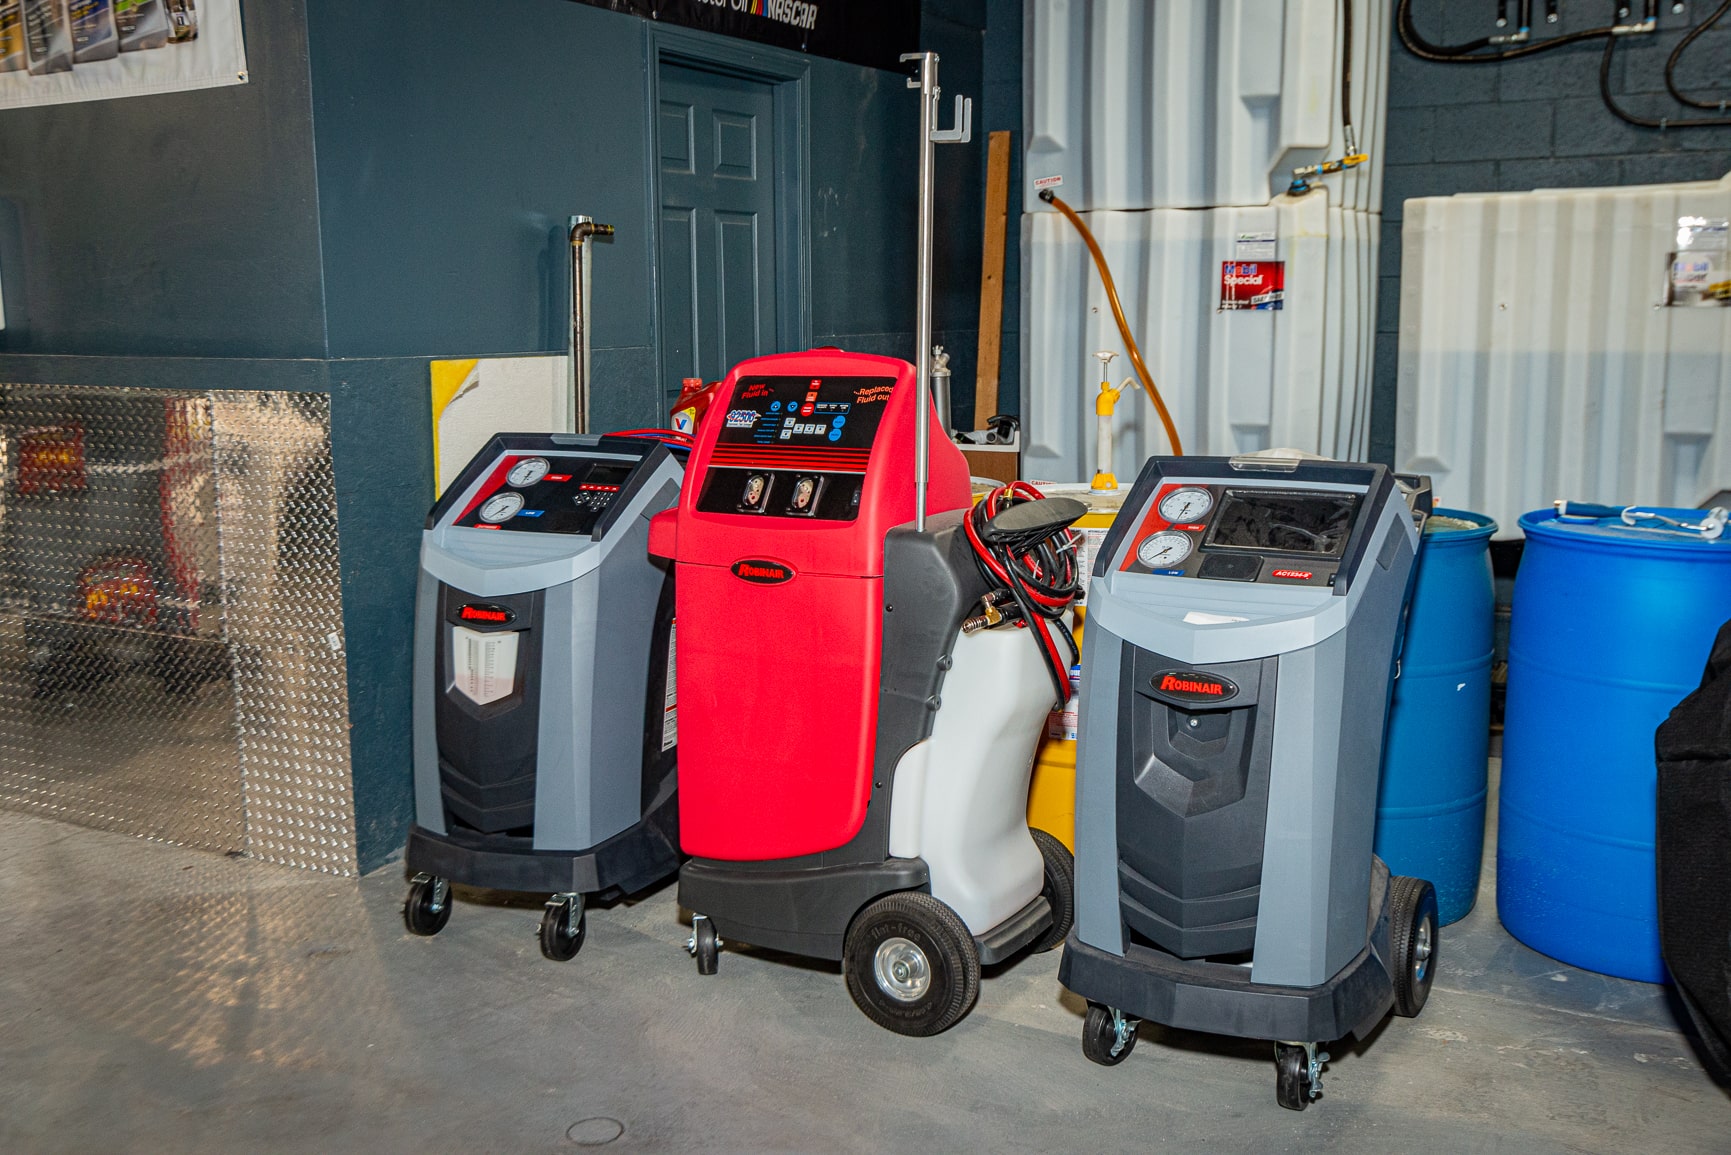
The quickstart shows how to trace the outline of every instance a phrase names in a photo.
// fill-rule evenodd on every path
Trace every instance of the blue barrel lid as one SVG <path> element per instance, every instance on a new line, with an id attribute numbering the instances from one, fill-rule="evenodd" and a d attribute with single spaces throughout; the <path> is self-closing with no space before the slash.
<path id="1" fill-rule="evenodd" d="M 1426 540 L 1465 541 L 1482 538 L 1487 539 L 1494 535 L 1498 527 L 1494 519 L 1484 514 L 1444 507 L 1433 508 L 1426 522 L 1424 534 Z M 1443 518 L 1474 523 L 1466 526 L 1447 525 L 1437 520 Z"/>
<path id="2" fill-rule="evenodd" d="M 1703 560 L 1720 557 L 1731 562 L 1731 529 L 1713 540 L 1686 531 L 1627 525 L 1618 517 L 1561 519 L 1554 507 L 1524 513 L 1518 521 L 1525 536 L 1582 548 L 1620 552 L 1656 550 L 1679 551 L 1697 555 Z M 1706 516 L 1706 510 L 1642 505 L 1635 508 L 1686 522 L 1698 522 Z"/>

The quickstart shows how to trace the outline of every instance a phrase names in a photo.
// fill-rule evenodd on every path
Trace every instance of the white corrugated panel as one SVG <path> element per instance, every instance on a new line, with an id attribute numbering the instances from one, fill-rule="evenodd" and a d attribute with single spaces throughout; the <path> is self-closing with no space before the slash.
<path id="1" fill-rule="evenodd" d="M 1731 307 L 1660 308 L 1679 215 L 1731 218 L 1730 175 L 1718 182 L 1424 198 L 1404 202 L 1397 457 L 1401 469 L 1430 473 L 1440 501 L 1496 517 L 1503 537 L 1518 536 L 1517 516 L 1560 499 L 1693 507 L 1731 485 Z"/>
<path id="2" fill-rule="evenodd" d="M 1380 216 L 1331 207 L 1322 191 L 1257 207 L 1084 214 L 1109 261 L 1131 327 L 1190 454 L 1230 454 L 1275 446 L 1297 448 L 1333 457 L 1363 459 L 1367 442 Z M 1133 374 L 1088 251 L 1067 220 L 1050 213 L 1024 215 L 1023 361 L 1026 368 L 1024 476 L 1055 481 L 1085 480 L 1094 471 L 1096 431 L 1093 403 L 1099 380 L 1095 349 L 1119 351 L 1111 367 L 1114 384 Z M 1285 261 L 1285 303 L 1281 311 L 1218 312 L 1222 263 L 1234 259 L 1238 232 L 1276 232 L 1278 258 Z M 1120 400 L 1115 421 L 1115 473 L 1132 479 L 1148 455 L 1169 452 L 1156 412 L 1138 387 Z"/>
<path id="3" fill-rule="evenodd" d="M 1027 147 L 1025 206 L 1040 211 L 1033 181 L 1053 175 L 1063 176 L 1062 197 L 1077 210 L 1262 205 L 1288 185 L 1291 169 L 1345 153 L 1341 112 L 1342 0 L 1027 0 L 1024 29 Z M 1325 178 L 1337 205 L 1379 212 L 1389 34 L 1389 0 L 1353 0 L 1351 103 L 1358 142 L 1372 160 L 1358 169 Z"/>

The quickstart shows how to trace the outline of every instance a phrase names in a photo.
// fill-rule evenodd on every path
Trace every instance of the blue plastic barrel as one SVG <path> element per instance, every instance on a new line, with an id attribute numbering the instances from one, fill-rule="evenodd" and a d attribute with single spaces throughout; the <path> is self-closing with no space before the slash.
<path id="1" fill-rule="evenodd" d="M 1494 608 L 1494 586 L 1488 548 L 1497 523 L 1481 514 L 1438 508 L 1426 528 L 1419 555 L 1399 678 L 1394 686 L 1378 802 L 1375 849 L 1393 873 L 1430 880 L 1436 889 L 1441 923 L 1453 923 L 1470 912 L 1478 891 L 1485 825 Z"/>
<path id="2" fill-rule="evenodd" d="M 1522 515 L 1526 544 L 1515 586 L 1499 807 L 1497 897 L 1500 919 L 1513 936 L 1546 955 L 1589 970 L 1653 983 L 1666 980 L 1659 942 L 1655 877 L 1655 728 L 1698 683 L 1716 630 L 1731 612 L 1731 535 L 1714 542 L 1682 533 L 1627 527 L 1615 518 L 1584 522 L 1558 520 L 1553 510 Z M 1701 511 L 1660 510 L 1684 521 L 1699 521 Z"/>

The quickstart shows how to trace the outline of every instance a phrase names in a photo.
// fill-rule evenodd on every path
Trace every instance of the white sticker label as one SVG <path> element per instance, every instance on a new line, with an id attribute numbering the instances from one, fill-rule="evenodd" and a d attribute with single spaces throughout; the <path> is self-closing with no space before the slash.
<path id="1" fill-rule="evenodd" d="M 668 643 L 661 750 L 665 751 L 674 747 L 677 742 L 677 695 L 676 672 L 676 620 L 671 622 Z"/>
<path id="2" fill-rule="evenodd" d="M 1081 527 L 1082 541 L 1078 548 L 1078 577 L 1080 590 L 1074 604 L 1084 603 L 1094 561 L 1109 531 L 1107 527 Z"/>
<path id="3" fill-rule="evenodd" d="M 508 697 L 514 690 L 519 638 L 519 632 L 482 633 L 459 626 L 453 626 L 453 662 L 455 687 L 476 703 L 484 705 Z"/>
<path id="4" fill-rule="evenodd" d="M 1078 733 L 1080 700 L 1081 667 L 1077 665 L 1072 667 L 1069 677 L 1071 692 L 1069 700 L 1065 705 L 1055 708 L 1049 712 L 1047 724 L 1047 737 L 1052 740 L 1076 741 Z"/>
<path id="5" fill-rule="evenodd" d="M 1270 230 L 1258 232 L 1240 232 L 1236 234 L 1233 257 L 1234 261 L 1271 261 L 1277 258 L 1276 244 L 1278 235 Z"/>
<path id="6" fill-rule="evenodd" d="M 1063 183 L 1063 175 L 1049 175 L 1034 179 L 1033 186 L 1036 190 L 1061 187 Z"/>
<path id="7" fill-rule="evenodd" d="M 1678 289 L 1699 289 L 1704 288 L 1711 283 L 1714 264 L 1708 256 L 1682 253 L 1673 261 L 1671 277 L 1672 284 Z"/>

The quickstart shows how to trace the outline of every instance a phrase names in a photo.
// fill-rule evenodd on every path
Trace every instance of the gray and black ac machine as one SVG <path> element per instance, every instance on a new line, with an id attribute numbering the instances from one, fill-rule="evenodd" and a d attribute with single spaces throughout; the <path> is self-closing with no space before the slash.
<path id="1" fill-rule="evenodd" d="M 673 587 L 671 567 L 647 553 L 649 518 L 677 503 L 687 450 L 650 437 L 501 433 L 473 459 L 432 510 L 423 534 L 417 602 L 413 702 L 415 817 L 404 856 L 414 878 L 404 910 L 408 928 L 419 935 L 436 934 L 450 917 L 450 884 L 550 894 L 541 927 L 541 949 L 550 958 L 571 959 L 584 942 L 586 900 L 633 893 L 678 870 Z"/>
<path id="2" fill-rule="evenodd" d="M 1062 983 L 1089 1001 L 1083 1039 L 1086 1056 L 1108 1066 L 1129 1054 L 1140 1019 L 1197 1031 L 1275 1041 L 1278 1102 L 1299 1110 L 1321 1091 L 1322 1044 L 1367 1033 L 1389 1011 L 1417 1015 L 1437 964 L 1437 907 L 1430 882 L 1393 876 L 1372 851 L 1384 732 L 1415 559 L 1430 501 L 1429 479 L 1397 477 L 1383 466 L 1255 455 L 1241 458 L 1157 457 L 1147 462 L 1096 558 L 1089 589 L 1076 806 L 1076 917 L 1059 972 Z"/>

